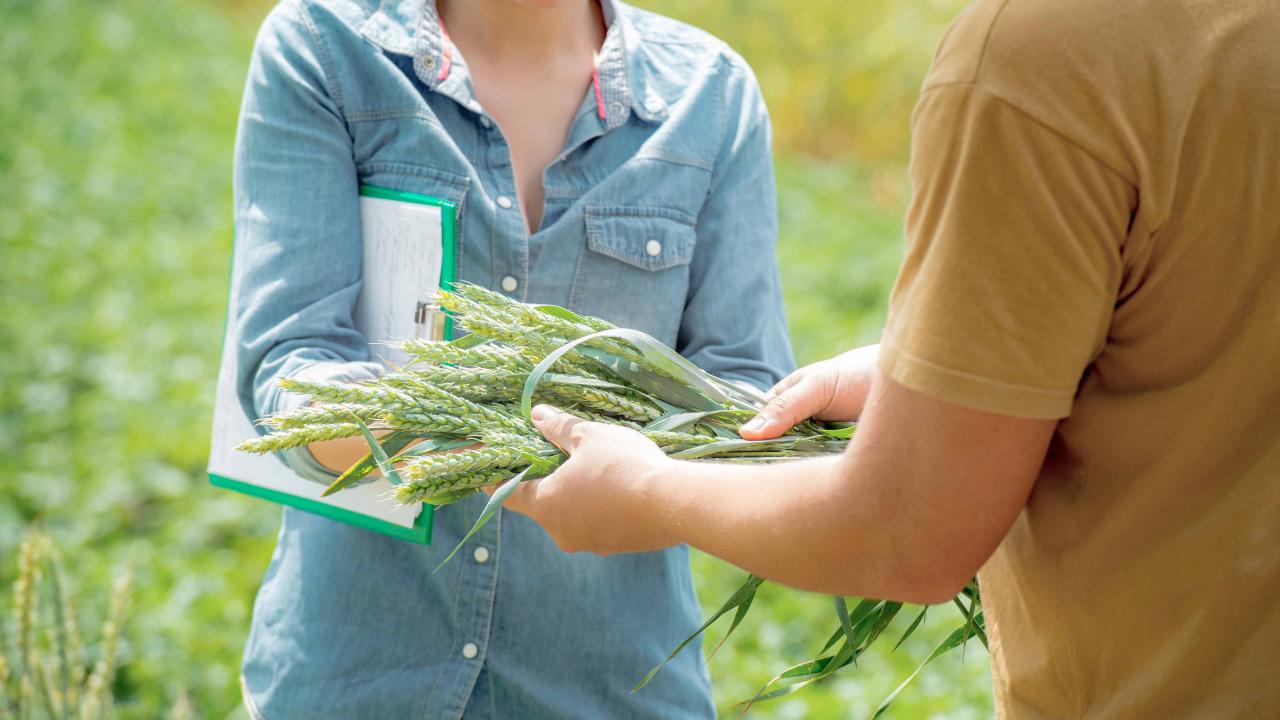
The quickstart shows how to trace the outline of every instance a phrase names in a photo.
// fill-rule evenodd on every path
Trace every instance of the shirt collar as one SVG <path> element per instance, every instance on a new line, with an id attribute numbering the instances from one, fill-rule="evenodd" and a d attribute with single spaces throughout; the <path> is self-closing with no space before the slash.
<path id="1" fill-rule="evenodd" d="M 632 112 L 645 121 L 657 121 L 666 116 L 666 105 L 656 93 L 647 90 L 648 66 L 644 45 L 639 33 L 624 11 L 625 5 L 617 0 L 599 0 L 607 30 L 604 42 L 598 54 L 591 92 L 595 95 L 597 116 L 607 131 L 625 124 Z M 454 49 L 440 22 L 435 0 L 382 0 L 378 8 L 362 25 L 361 32 L 370 41 L 389 52 L 413 57 L 414 73 L 426 86 L 456 95 L 460 93 L 469 101 L 475 100 L 468 84 L 459 82 L 454 72 Z"/>

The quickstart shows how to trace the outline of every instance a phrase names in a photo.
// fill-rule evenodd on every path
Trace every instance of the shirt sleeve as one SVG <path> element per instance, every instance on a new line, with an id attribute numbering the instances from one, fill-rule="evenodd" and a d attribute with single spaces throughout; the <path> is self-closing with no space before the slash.
<path id="1" fill-rule="evenodd" d="M 771 134 L 768 113 L 757 84 L 744 61 L 737 58 L 728 68 L 727 122 L 708 197 L 697 220 L 697 243 L 690 270 L 690 284 L 676 348 L 694 363 L 716 375 L 758 388 L 768 388 L 794 367 L 784 307 L 776 251 L 778 225 L 776 191 L 771 152 Z"/>
<path id="2" fill-rule="evenodd" d="M 323 70 L 329 61 L 299 3 L 285 2 L 276 7 L 265 22 L 255 45 L 241 111 L 234 164 L 235 252 L 232 284 L 237 310 L 234 322 L 241 403 L 250 419 L 298 407 L 306 400 L 279 388 L 280 378 L 299 377 L 311 380 L 359 380 L 375 378 L 381 367 L 371 360 L 366 338 L 354 328 L 353 313 L 361 282 L 362 252 L 357 177 L 350 138 L 340 111 L 341 95 Z M 283 462 L 303 477 L 324 482 L 333 477 L 302 447 L 277 453 Z"/>
<path id="3" fill-rule="evenodd" d="M 1122 273 L 1122 250 L 1136 193 L 1129 183 L 1066 137 L 970 82 L 932 86 L 923 94 L 914 115 L 911 173 L 913 196 L 906 222 L 907 252 L 893 291 L 879 366 L 888 377 L 912 389 L 949 402 L 1009 416 L 1052 419 L 1069 416 L 1079 382 L 1106 339 Z"/>

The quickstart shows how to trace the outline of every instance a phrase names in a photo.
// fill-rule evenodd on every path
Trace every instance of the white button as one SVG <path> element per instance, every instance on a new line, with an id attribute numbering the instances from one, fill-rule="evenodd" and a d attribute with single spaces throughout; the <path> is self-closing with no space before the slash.
<path id="1" fill-rule="evenodd" d="M 499 206 L 504 209 L 509 209 L 513 207 L 513 203 L 511 199 L 507 196 L 503 195 L 498 197 L 496 201 Z"/>
<path id="2" fill-rule="evenodd" d="M 512 276 L 505 276 L 501 281 L 501 288 L 508 293 L 516 291 L 518 287 L 518 282 L 516 278 Z"/>
<path id="3" fill-rule="evenodd" d="M 656 257 L 662 252 L 662 245 L 659 241 L 651 239 L 645 245 L 645 251 L 649 256 Z"/>
<path id="4" fill-rule="evenodd" d="M 490 557 L 490 552 L 488 548 L 483 546 L 478 546 L 473 552 L 474 561 L 482 564 L 487 562 Z"/>
<path id="5" fill-rule="evenodd" d="M 480 116 L 480 124 L 486 129 L 492 128 L 492 123 L 490 119 L 485 116 Z"/>
<path id="6" fill-rule="evenodd" d="M 476 644 L 468 642 L 462 647 L 462 654 L 465 659 L 474 659 L 478 654 L 478 647 Z"/>

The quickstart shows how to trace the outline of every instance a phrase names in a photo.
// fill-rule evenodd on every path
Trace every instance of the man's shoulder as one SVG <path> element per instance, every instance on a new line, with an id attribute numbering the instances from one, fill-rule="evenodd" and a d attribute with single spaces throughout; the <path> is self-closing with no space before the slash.
<path id="1" fill-rule="evenodd" d="M 1159 2 L 1151 0 L 1117 3 L 1107 0 L 976 0 L 960 14 L 947 32 L 938 49 L 925 86 L 962 83 L 987 84 L 993 87 L 1045 84 L 1076 79 L 1096 84 L 1114 83 L 1121 86 L 1127 79 L 1137 79 L 1133 72 L 1115 72 L 1120 67 L 1160 69 L 1159 57 L 1200 30 L 1186 1 Z"/>

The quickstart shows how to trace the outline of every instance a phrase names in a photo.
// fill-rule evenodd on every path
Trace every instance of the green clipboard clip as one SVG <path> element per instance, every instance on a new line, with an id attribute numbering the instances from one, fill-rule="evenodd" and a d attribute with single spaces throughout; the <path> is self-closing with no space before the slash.
<path id="1" fill-rule="evenodd" d="M 324 486 L 297 476 L 274 456 L 253 456 L 233 450 L 238 443 L 256 432 L 240 406 L 236 384 L 235 349 L 238 344 L 231 322 L 226 325 L 208 475 L 212 485 L 295 508 L 403 540 L 430 545 L 434 508 L 424 507 L 408 522 L 413 508 L 398 508 L 385 498 L 385 482 L 356 486 L 329 496 L 323 496 Z M 359 186 L 367 246 L 370 227 L 365 216 L 377 203 L 365 203 L 366 199 L 409 204 L 390 215 L 392 225 L 402 221 L 404 228 L 420 229 L 438 218 L 440 243 L 440 269 L 437 287 L 448 290 L 456 278 L 457 252 L 457 207 L 454 202 L 436 197 L 372 185 Z M 425 293 L 420 293 L 412 310 L 413 335 L 426 339 L 451 340 L 454 334 L 453 319 Z M 236 294 L 233 282 L 228 317 L 233 317 Z M 381 223 L 378 232 L 385 232 L 388 223 Z M 410 332 L 397 332 L 402 337 Z"/>

